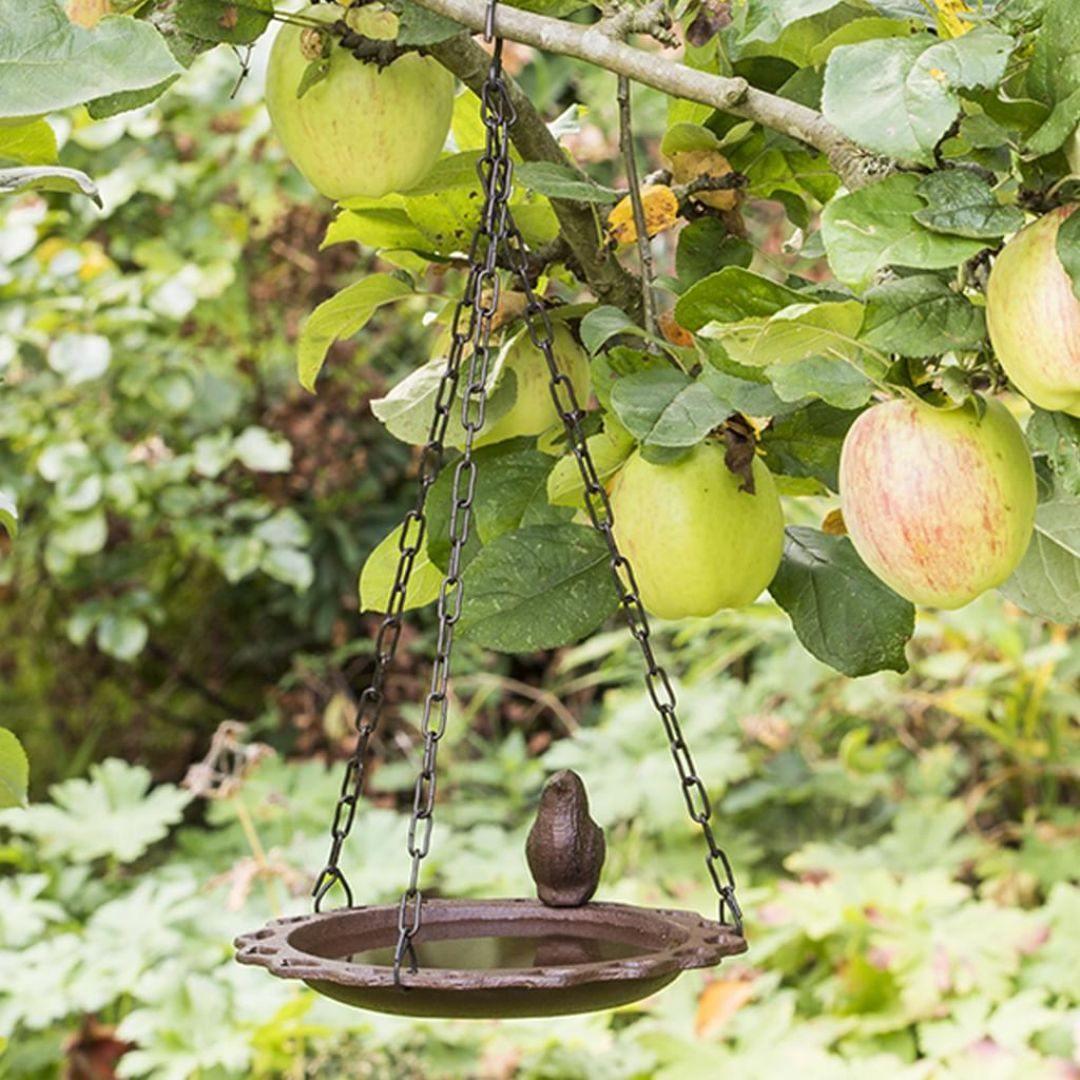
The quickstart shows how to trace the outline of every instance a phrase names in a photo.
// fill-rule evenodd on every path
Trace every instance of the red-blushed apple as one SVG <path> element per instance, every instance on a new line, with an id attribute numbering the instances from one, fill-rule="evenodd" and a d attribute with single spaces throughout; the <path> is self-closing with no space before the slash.
<path id="1" fill-rule="evenodd" d="M 434 59 L 408 52 L 381 70 L 375 63 L 362 62 L 335 42 L 330 47 L 327 75 L 297 96 L 310 64 L 319 60 L 323 37 L 316 29 L 288 23 L 278 32 L 269 57 L 266 82 L 266 102 L 275 131 L 293 163 L 317 190 L 336 201 L 357 195 L 375 198 L 414 187 L 428 174 L 441 153 L 451 121 L 454 93 L 454 77 Z M 370 38 L 387 39 L 395 36 L 397 20 L 391 12 L 368 8 L 351 10 L 347 17 L 352 28 Z M 342 9 L 334 3 L 309 7 L 300 13 L 305 19 L 332 22 L 343 17 Z"/>
<path id="2" fill-rule="evenodd" d="M 616 476 L 610 494 L 616 540 L 631 563 L 645 609 L 662 618 L 710 615 L 723 608 L 740 608 L 755 600 L 775 576 L 782 556 L 784 525 L 781 503 L 770 471 L 758 458 L 751 463 L 755 493 L 740 490 L 743 480 L 727 468 L 723 446 L 708 441 L 696 447 L 688 456 L 672 464 L 651 464 L 636 451 Z"/>
<path id="3" fill-rule="evenodd" d="M 1065 412 L 1080 418 L 1080 300 L 1074 292 L 1072 282 L 1055 249 L 1060 226 L 1077 207 L 1069 206 L 1054 210 L 1020 231 L 1003 249 L 992 268 L 987 291 L 987 317 L 990 336 L 1000 362 L 1013 383 L 1033 403 L 1045 409 Z"/>
<path id="4" fill-rule="evenodd" d="M 938 409 L 919 401 L 900 399 L 872 406 L 851 425 L 842 448 L 839 477 L 844 522 L 855 548 L 872 572 L 903 597 L 924 606 L 958 608 L 1005 581 L 1023 558 L 1032 535 L 1036 500 L 1034 467 L 1021 429 L 1003 404 L 994 400 L 985 401 L 981 416 L 972 402 L 960 408 Z"/>

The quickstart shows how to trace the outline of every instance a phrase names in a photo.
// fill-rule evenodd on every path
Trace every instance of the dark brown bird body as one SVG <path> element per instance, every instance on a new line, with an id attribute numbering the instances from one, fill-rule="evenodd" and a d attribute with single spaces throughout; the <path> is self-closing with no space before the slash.
<path id="1" fill-rule="evenodd" d="M 526 857 L 541 901 L 549 906 L 570 907 L 583 905 L 591 898 L 597 888 L 606 850 L 603 831 L 590 816 L 586 789 L 580 777 L 570 770 L 562 770 L 549 777 L 542 792 L 539 809 L 526 843 Z"/>

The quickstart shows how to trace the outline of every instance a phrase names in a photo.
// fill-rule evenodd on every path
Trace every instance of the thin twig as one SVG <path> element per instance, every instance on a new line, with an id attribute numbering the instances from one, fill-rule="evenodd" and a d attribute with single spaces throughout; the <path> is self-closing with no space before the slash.
<path id="1" fill-rule="evenodd" d="M 619 76 L 617 93 L 620 131 L 619 135 L 620 147 L 624 162 L 637 237 L 637 244 L 641 266 L 641 282 L 645 330 L 649 333 L 656 334 L 655 298 L 653 292 L 654 271 L 651 246 L 638 174 L 633 134 L 630 80 L 625 76 Z"/>

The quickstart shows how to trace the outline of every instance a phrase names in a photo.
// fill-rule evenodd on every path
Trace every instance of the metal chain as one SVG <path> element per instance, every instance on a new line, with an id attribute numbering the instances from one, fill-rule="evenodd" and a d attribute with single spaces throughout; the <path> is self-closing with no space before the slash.
<path id="1" fill-rule="evenodd" d="M 661 718 L 681 783 L 681 788 L 690 818 L 700 827 L 707 847 L 706 866 L 718 896 L 718 920 L 723 924 L 729 911 L 735 931 L 743 933 L 742 913 L 736 897 L 734 875 L 728 856 L 717 843 L 711 824 L 711 803 L 705 786 L 698 773 L 677 716 L 675 694 L 667 672 L 656 658 L 650 638 L 651 631 L 630 562 L 620 550 L 613 532 L 614 517 L 610 502 L 591 456 L 582 424 L 585 414 L 578 404 L 570 377 L 561 370 L 554 354 L 551 322 L 544 305 L 535 294 L 529 279 L 526 245 L 511 216 L 503 249 L 526 297 L 525 320 L 532 343 L 543 352 L 551 378 L 549 388 L 566 433 L 569 447 L 576 461 L 584 486 L 584 503 L 592 525 L 606 542 L 614 582 L 630 633 L 638 643 L 645 665 L 645 682 L 651 700 Z"/>
<path id="2" fill-rule="evenodd" d="M 501 72 L 502 39 L 495 38 L 491 64 L 481 93 L 482 117 L 486 129 L 485 150 L 477 165 L 485 197 L 483 215 L 475 235 L 470 260 L 477 290 L 468 337 L 472 343 L 468 378 L 462 393 L 461 419 L 465 434 L 462 456 L 455 467 L 451 499 L 449 560 L 437 603 L 438 633 L 429 692 L 425 700 L 421 730 L 424 740 L 422 763 L 415 785 L 407 842 L 411 863 L 409 880 L 399 902 L 398 939 L 394 957 L 394 981 L 401 986 L 401 965 L 407 954 L 412 973 L 417 967 L 413 940 L 422 923 L 423 895 L 419 886 L 420 868 L 429 851 L 434 818 L 437 749 L 446 727 L 449 700 L 447 689 L 454 632 L 461 613 L 464 591 L 460 577 L 462 556 L 469 534 L 478 468 L 472 454 L 475 437 L 484 424 L 493 321 L 498 309 L 501 285 L 497 262 L 509 222 L 508 203 L 512 188 L 513 166 L 510 155 L 509 128 L 516 118 Z M 478 269 L 474 260 L 481 239 L 486 244 L 483 262 Z M 455 316 L 455 338 L 458 333 L 459 308 Z M 495 0 L 489 0 L 489 26 Z"/>
<path id="3" fill-rule="evenodd" d="M 434 414 L 420 458 L 416 501 L 404 518 L 398 542 L 399 559 L 386 610 L 375 641 L 375 662 L 369 684 L 360 695 L 356 720 L 357 744 L 347 763 L 331 825 L 329 856 L 313 887 L 314 909 L 318 913 L 327 894 L 340 883 L 348 906 L 353 906 L 353 892 L 339 864 L 342 847 L 352 828 L 362 791 L 370 741 L 381 720 L 387 675 L 395 657 L 403 623 L 402 618 L 410 575 L 427 533 L 426 499 L 442 468 L 448 425 L 468 344 L 474 344 L 461 406 L 465 439 L 463 455 L 455 470 L 451 516 L 451 554 L 438 605 L 439 628 L 431 689 L 425 704 L 422 731 L 425 743 L 421 772 L 417 782 L 407 845 L 414 864 L 401 909 L 401 948 L 408 950 L 419 923 L 420 895 L 416 887 L 420 863 L 429 849 L 434 795 L 434 769 L 438 743 L 446 724 L 446 685 L 453 632 L 461 607 L 460 571 L 461 553 L 468 536 L 476 469 L 472 456 L 474 436 L 484 422 L 491 322 L 500 297 L 496 261 L 506 222 L 506 205 L 512 184 L 508 129 L 515 117 L 501 78 L 501 44 L 498 40 L 482 98 L 487 134 L 485 152 L 477 164 L 485 197 L 484 215 L 469 248 L 469 274 L 451 323 L 451 344 L 435 397 Z M 415 839 L 423 821 L 421 842 Z"/>
<path id="4" fill-rule="evenodd" d="M 394 982 L 401 985 L 401 967 L 407 956 L 412 973 L 418 968 L 413 941 L 422 924 L 423 895 L 419 886 L 421 867 L 429 851 L 433 830 L 438 746 L 447 726 L 450 662 L 455 629 L 462 609 L 461 557 L 469 535 L 477 469 L 473 454 L 474 438 L 484 423 L 493 320 L 498 308 L 500 286 L 497 259 L 503 249 L 526 298 L 525 320 L 532 343 L 543 353 L 551 376 L 550 390 L 584 482 L 585 505 L 592 523 L 608 545 L 610 566 L 626 621 L 645 661 L 647 691 L 663 722 L 690 817 L 701 827 L 707 846 L 706 864 L 719 898 L 719 921 L 729 910 L 736 930 L 743 932 L 731 863 L 717 843 L 710 823 L 711 803 L 678 723 L 675 695 L 668 676 L 653 654 L 649 626 L 630 564 L 615 542 L 611 506 L 591 457 L 581 423 L 583 416 L 570 380 L 555 360 L 551 320 L 529 281 L 527 247 L 507 207 L 512 187 L 509 129 L 516 117 L 501 69 L 502 40 L 494 37 L 495 0 L 489 0 L 485 36 L 495 47 L 480 99 L 487 140 L 477 168 L 484 193 L 484 211 L 469 251 L 469 276 L 453 317 L 448 358 L 438 386 L 428 439 L 420 455 L 417 501 L 405 517 L 399 539 L 399 560 L 385 615 L 375 641 L 375 664 L 369 684 L 360 697 L 356 726 L 359 740 L 348 762 L 332 821 L 330 853 L 313 889 L 315 911 L 335 884 L 341 884 L 349 907 L 354 903 L 351 888 L 339 865 L 341 850 L 352 827 L 362 789 L 370 740 L 381 718 L 387 674 L 396 654 L 409 578 L 426 536 L 425 502 L 443 462 L 446 434 L 467 348 L 471 344 L 467 380 L 460 400 L 464 447 L 453 477 L 450 523 L 450 556 L 437 603 L 438 630 L 432 674 L 421 723 L 424 746 L 407 835 L 410 875 L 398 907 L 398 939 L 394 956 Z"/>

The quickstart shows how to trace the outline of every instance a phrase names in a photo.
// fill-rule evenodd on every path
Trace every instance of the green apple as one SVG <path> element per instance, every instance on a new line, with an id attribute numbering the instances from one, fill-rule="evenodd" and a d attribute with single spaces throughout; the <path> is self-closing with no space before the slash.
<path id="1" fill-rule="evenodd" d="M 779 566 L 783 547 L 784 525 L 781 503 L 770 471 L 758 458 L 752 464 L 755 494 L 741 490 L 742 479 L 727 468 L 723 446 L 708 441 L 696 447 L 688 456 L 672 464 L 652 464 L 635 451 L 615 478 L 610 495 L 616 540 L 631 564 L 645 608 L 662 619 L 710 615 L 723 608 L 738 608 L 752 603 L 770 583 Z"/>
<path id="2" fill-rule="evenodd" d="M 990 336 L 996 353 L 1009 378 L 1028 399 L 1040 407 L 1080 417 L 1080 300 L 1055 248 L 1059 229 L 1076 206 L 1055 209 L 1021 231 L 1006 245 L 994 264 L 987 289 L 987 314 Z"/>
<path id="3" fill-rule="evenodd" d="M 990 399 L 980 413 L 972 403 L 960 408 L 938 409 L 919 401 L 904 399 L 879 404 L 865 411 L 850 428 L 842 448 L 839 477 L 843 517 L 853 545 L 872 572 L 902 596 L 918 604 L 950 609 L 960 607 L 1007 580 L 1023 557 L 1032 535 L 1036 502 L 1036 483 L 1032 460 L 1021 429 L 1002 403 Z"/>
<path id="4" fill-rule="evenodd" d="M 328 74 L 298 97 L 301 82 L 313 59 L 318 57 L 323 35 L 311 28 L 288 23 L 280 30 L 271 50 L 266 78 L 266 100 L 273 126 L 291 160 L 317 190 L 336 201 L 354 196 L 378 197 L 412 188 L 426 176 L 440 155 L 450 126 L 454 93 L 453 76 L 435 60 L 408 52 L 381 70 L 373 63 L 361 62 L 335 42 L 330 49 Z M 350 12 L 350 22 L 357 31 L 373 38 L 391 39 L 397 30 L 393 14 L 372 8 Z M 301 14 L 307 18 L 331 22 L 343 16 L 340 8 L 333 4 L 308 7 Z"/>
<path id="5" fill-rule="evenodd" d="M 544 354 L 533 345 L 527 332 L 522 331 L 509 345 L 504 359 L 500 380 L 505 379 L 508 372 L 513 374 L 516 396 L 509 411 L 482 429 L 474 444 L 479 447 L 521 436 L 532 436 L 541 434 L 561 421 L 550 391 L 550 374 Z M 552 324 L 554 357 L 560 370 L 569 377 L 579 404 L 585 405 L 590 387 L 588 358 L 564 323 L 556 321 Z"/>

